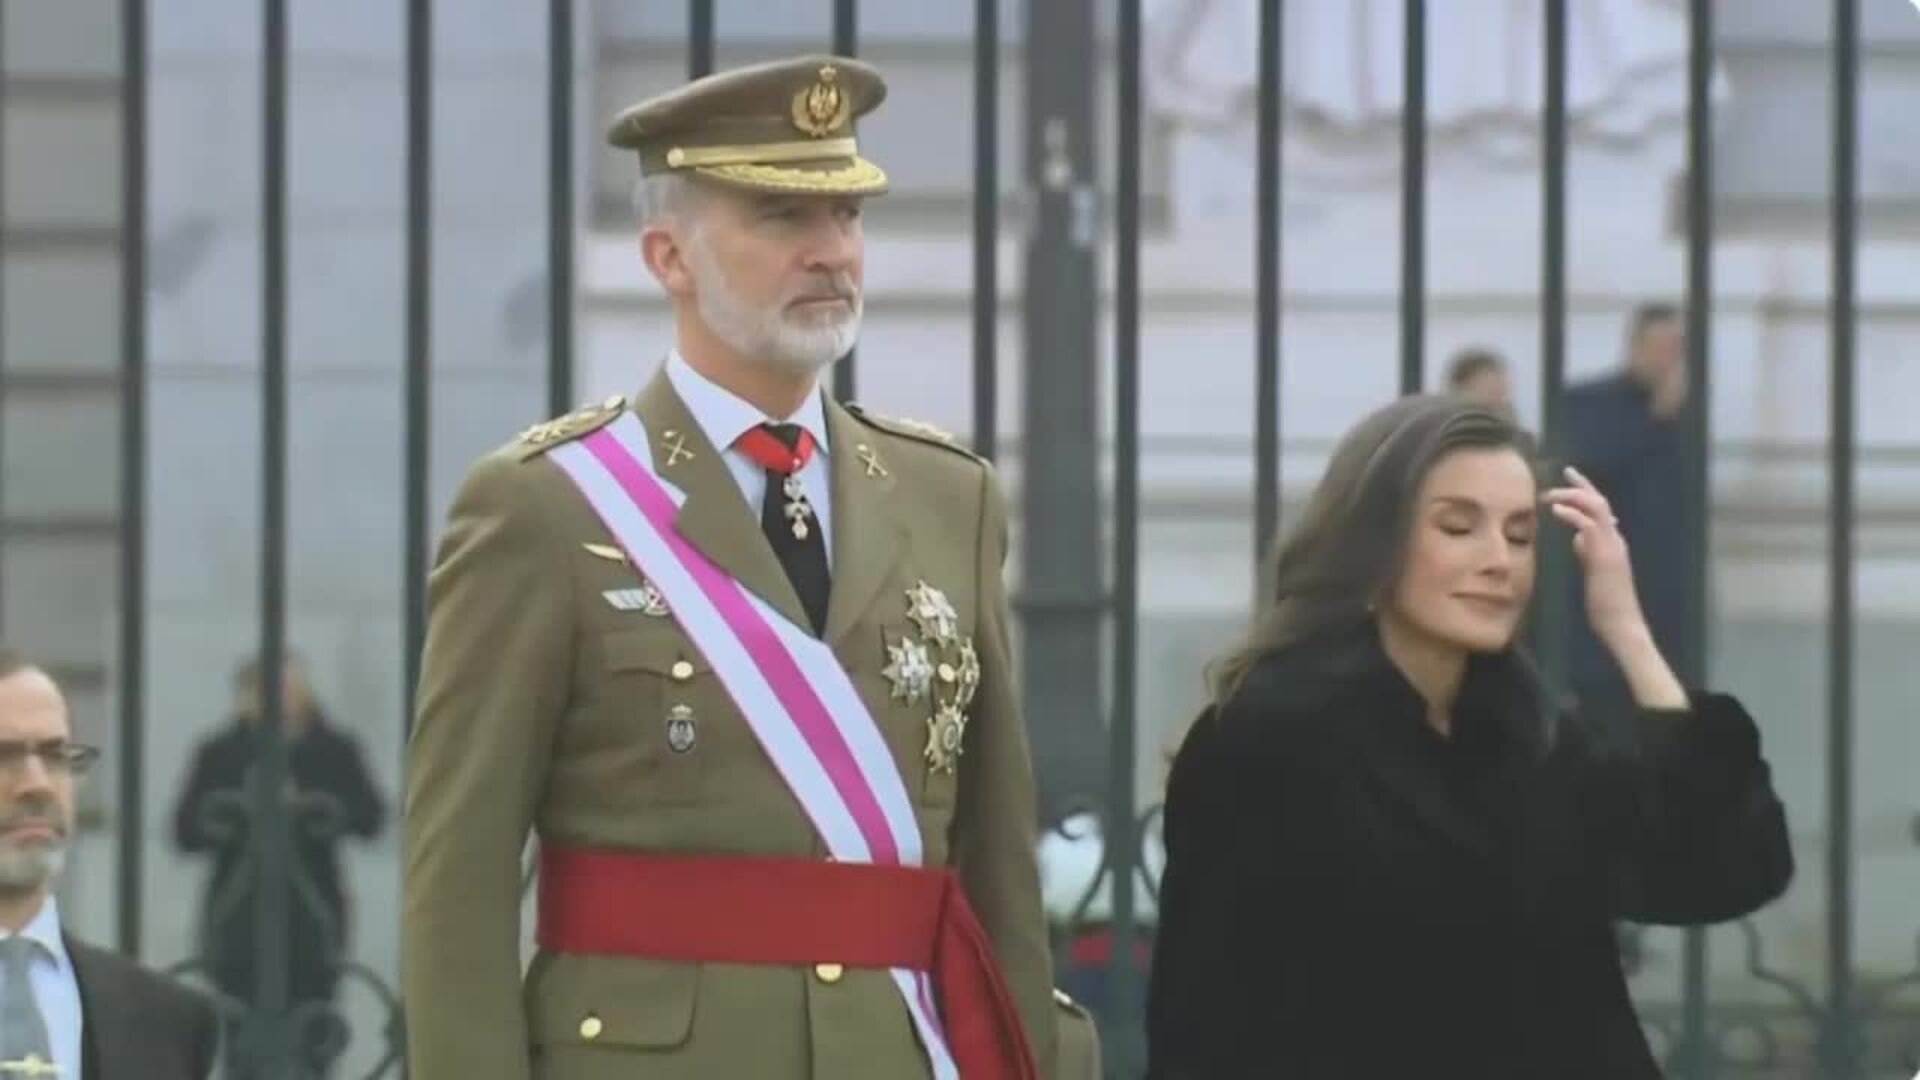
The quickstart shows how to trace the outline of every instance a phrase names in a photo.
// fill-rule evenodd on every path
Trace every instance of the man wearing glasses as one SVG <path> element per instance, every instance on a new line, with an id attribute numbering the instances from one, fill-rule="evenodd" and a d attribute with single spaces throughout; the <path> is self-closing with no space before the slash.
<path id="1" fill-rule="evenodd" d="M 98 758 L 99 750 L 73 742 L 66 701 L 51 676 L 14 653 L 0 648 L 0 1080 L 205 1080 L 212 1072 L 218 1041 L 215 1013 L 205 998 L 120 956 L 79 942 L 63 930 L 52 887 L 65 862 L 73 827 L 76 782 Z"/>

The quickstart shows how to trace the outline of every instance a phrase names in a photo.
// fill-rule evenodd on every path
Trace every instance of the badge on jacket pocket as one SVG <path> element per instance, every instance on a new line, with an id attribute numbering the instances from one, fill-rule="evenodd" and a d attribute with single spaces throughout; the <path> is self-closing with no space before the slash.
<path id="1" fill-rule="evenodd" d="M 693 710 L 685 704 L 676 704 L 669 710 L 666 720 L 666 730 L 668 746 L 674 753 L 685 753 L 693 749 L 697 738 L 697 732 Z"/>

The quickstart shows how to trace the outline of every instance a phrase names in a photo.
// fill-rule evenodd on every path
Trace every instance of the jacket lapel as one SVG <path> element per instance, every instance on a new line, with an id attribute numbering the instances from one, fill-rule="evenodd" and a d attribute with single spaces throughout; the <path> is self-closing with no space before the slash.
<path id="1" fill-rule="evenodd" d="M 108 969 L 96 963 L 91 948 L 69 936 L 64 936 L 64 944 L 73 967 L 81 1001 L 82 1025 L 82 1057 L 81 1080 L 98 1080 L 102 1077 L 143 1075 L 143 1065 L 126 1042 L 108 1037 L 103 1018 L 119 1018 L 133 1015 L 123 997 L 124 985 L 108 976 Z"/>
<path id="2" fill-rule="evenodd" d="M 662 367 L 640 393 L 635 408 L 646 427 L 656 473 L 683 491 L 686 496 L 676 519 L 677 532 L 732 577 L 800 627 L 811 626 L 795 589 L 766 539 L 757 514 L 749 507 L 733 474 L 671 385 Z"/>
<path id="3" fill-rule="evenodd" d="M 831 469 L 832 579 L 825 639 L 831 646 L 838 643 L 871 607 L 906 549 L 904 530 L 892 510 L 895 479 L 868 430 L 836 402 L 829 400 L 826 409 Z"/>

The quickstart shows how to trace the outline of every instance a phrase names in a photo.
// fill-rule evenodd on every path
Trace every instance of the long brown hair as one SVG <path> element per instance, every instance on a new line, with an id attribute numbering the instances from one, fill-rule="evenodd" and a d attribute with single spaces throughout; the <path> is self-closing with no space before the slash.
<path id="1" fill-rule="evenodd" d="M 1324 632 L 1364 621 L 1372 604 L 1390 592 L 1401 571 L 1418 489 L 1439 460 L 1456 450 L 1511 448 L 1532 462 L 1534 440 L 1509 418 L 1486 406 L 1454 396 L 1413 395 L 1402 397 L 1366 416 L 1341 439 L 1298 521 L 1271 553 L 1262 574 L 1262 599 L 1246 637 L 1211 666 L 1213 700 L 1223 702 L 1232 696 L 1250 669 L 1262 659 L 1286 647 Z"/>

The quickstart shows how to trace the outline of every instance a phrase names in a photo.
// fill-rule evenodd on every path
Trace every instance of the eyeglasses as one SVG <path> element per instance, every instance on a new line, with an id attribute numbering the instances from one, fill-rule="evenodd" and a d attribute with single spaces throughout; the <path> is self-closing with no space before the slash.
<path id="1" fill-rule="evenodd" d="M 23 769 L 29 756 L 36 756 L 50 773 L 73 775 L 85 774 L 101 756 L 101 751 L 97 748 L 62 740 L 50 740 L 34 743 L 15 741 L 0 741 L 0 773 L 16 774 Z"/>

